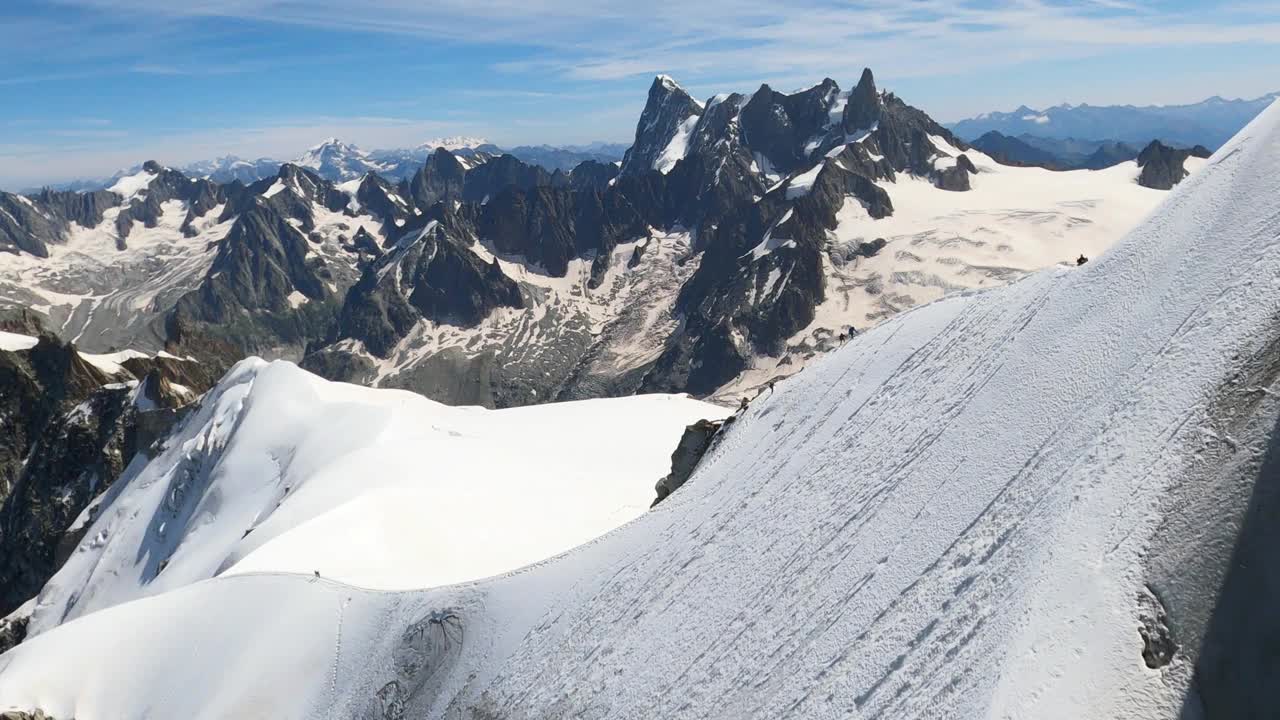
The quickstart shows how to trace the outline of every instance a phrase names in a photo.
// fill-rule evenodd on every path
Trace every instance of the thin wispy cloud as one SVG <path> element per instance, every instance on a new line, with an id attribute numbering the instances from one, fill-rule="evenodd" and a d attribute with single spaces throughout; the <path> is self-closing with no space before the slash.
<path id="1" fill-rule="evenodd" d="M 830 76 L 848 88 L 866 65 L 875 68 L 879 81 L 942 120 L 1025 104 L 1191 102 L 1214 94 L 1256 96 L 1278 89 L 1275 57 L 1280 57 L 1280 4 L 1259 0 L 851 0 L 702 0 L 613 0 L 530 3 L 523 0 L 191 0 L 8 0 L 0 9 L 0 86 L 21 87 L 22 103 L 4 121 L 21 128 L 11 144 L 76 160 L 86 175 L 100 172 L 127 155 L 178 163 L 204 152 L 288 156 L 330 134 L 371 147 L 420 142 L 428 133 L 484 135 L 508 145 L 629 139 L 652 74 L 671 73 L 699 98 L 726 91 L 751 91 L 763 81 L 783 91 L 806 87 Z M 54 170 L 54 165 L 0 156 L 0 185 Z M 128 136 L 73 134 L 79 117 L 97 116 Z"/>
<path id="2" fill-rule="evenodd" d="M 1078 57 L 1082 51 L 1115 48 L 1205 46 L 1250 43 L 1280 44 L 1280 13 L 1250 4 L 1188 6 L 1179 12 L 1156 12 L 1153 6 L 1119 0 L 1067 3 L 1025 0 L 980 3 L 927 0 L 906 3 L 869 0 L 854 3 L 705 0 L 701 2 L 564 2 L 551 5 L 490 0 L 422 3 L 408 0 L 375 0 L 354 4 L 342 0 L 172 3 L 153 0 L 75 0 L 82 7 L 152 19 L 236 18 L 277 24 L 426 37 L 454 42 L 461 28 L 483 27 L 486 42 L 516 42 L 536 48 L 531 57 L 493 64 L 504 71 L 543 70 L 571 79 L 610 80 L 669 70 L 701 78 L 756 68 L 782 73 L 831 71 L 833 61 L 842 72 L 868 60 L 893 64 L 895 76 L 937 72 L 939 57 L 948 58 L 956 73 L 1018 60 L 1033 52 L 1039 58 Z M 1271 22 L 1255 22 L 1259 13 L 1270 16 Z"/>

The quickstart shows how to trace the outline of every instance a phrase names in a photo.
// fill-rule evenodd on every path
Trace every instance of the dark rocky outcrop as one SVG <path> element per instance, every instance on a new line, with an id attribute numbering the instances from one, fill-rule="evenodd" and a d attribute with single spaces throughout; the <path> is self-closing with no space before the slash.
<path id="1" fill-rule="evenodd" d="M 351 241 L 351 248 L 362 255 L 363 259 L 370 260 L 375 259 L 383 254 L 383 248 L 379 246 L 374 238 L 362 227 L 357 230 Z"/>
<path id="2" fill-rule="evenodd" d="M 442 200 L 456 200 L 461 198 L 464 184 L 465 168 L 452 153 L 443 148 L 436 148 L 428 157 L 422 167 L 413 177 L 408 184 L 406 194 L 416 208 L 424 211 Z"/>
<path id="3" fill-rule="evenodd" d="M 566 273 L 571 259 L 592 253 L 604 258 L 619 242 L 647 235 L 646 221 L 619 190 L 607 189 L 603 192 L 539 187 L 526 191 L 508 188 L 484 205 L 469 212 L 478 238 L 504 255 L 517 255 L 551 275 L 561 277 Z"/>
<path id="4" fill-rule="evenodd" d="M 876 256 L 887 244 L 887 241 L 882 238 L 877 238 L 872 241 L 859 243 L 854 250 L 854 256 L 868 258 Z"/>
<path id="5" fill-rule="evenodd" d="M 1141 170 L 1137 184 L 1153 189 L 1170 190 L 1189 174 L 1184 168 L 1185 160 L 1193 154 L 1190 150 L 1170 148 L 1157 140 L 1149 144 L 1137 157 L 1137 162 Z"/>
<path id="6" fill-rule="evenodd" d="M 37 204 L 69 222 L 74 222 L 83 227 L 95 227 L 102 222 L 106 210 L 117 205 L 120 199 L 116 194 L 106 191 L 80 192 L 64 192 L 54 191 L 46 188 L 33 198 Z"/>
<path id="7" fill-rule="evenodd" d="M 36 345 L 29 350 L 14 352 L 0 351 L 0 435 L 0 503 L 6 500 L 18 482 L 31 451 L 52 421 L 85 400 L 101 386 L 112 379 L 95 366 L 88 363 L 68 344 L 63 343 L 51 335 L 42 335 Z"/>
<path id="8" fill-rule="evenodd" d="M 576 191 L 588 191 L 603 192 L 609 187 L 611 182 L 619 175 L 620 169 L 618 164 L 588 160 L 579 164 L 569 173 L 568 180 L 569 187 Z"/>
<path id="9" fill-rule="evenodd" d="M 956 165 L 939 170 L 935 178 L 935 185 L 941 189 L 956 192 L 963 192 L 971 189 L 970 178 L 970 171 L 963 164 L 957 163 Z M 962 154 L 959 158 L 966 158 Z"/>
<path id="10" fill-rule="evenodd" d="M 1149 588 L 1145 588 L 1138 596 L 1139 616 L 1139 626 L 1138 630 L 1143 642 L 1142 658 L 1149 669 L 1156 669 L 1169 665 L 1179 649 L 1170 631 L 1168 614 L 1161 602 Z"/>
<path id="11" fill-rule="evenodd" d="M 526 164 L 512 155 L 504 154 L 468 171 L 464 177 L 463 187 L 461 197 L 464 201 L 482 204 L 507 190 L 530 191 L 536 188 L 553 186 L 552 175 L 539 166 Z"/>
<path id="12" fill-rule="evenodd" d="M 226 203 L 218 221 L 231 220 L 243 215 L 259 205 L 268 205 L 283 217 L 297 221 L 301 230 L 308 233 L 315 229 L 314 207 L 319 207 L 331 212 L 349 214 L 350 197 L 327 180 L 308 169 L 288 163 L 282 165 L 274 177 L 265 178 L 245 187 L 237 181 L 223 187 Z"/>
<path id="13" fill-rule="evenodd" d="M 42 316 L 31 310 L 23 308 L 0 308 L 0 331 L 35 337 L 51 333 L 46 329 Z"/>
<path id="14" fill-rule="evenodd" d="M 704 419 L 687 426 L 671 458 L 671 472 L 655 484 L 656 497 L 650 507 L 656 506 L 687 481 L 701 460 L 711 447 L 723 423 Z"/>
<path id="15" fill-rule="evenodd" d="M 21 613 L 0 619 L 0 655 L 21 643 L 27 638 L 29 622 L 29 617 Z M 23 718 L 22 714 L 11 711 L 0 715 L 0 720 L 12 720 L 16 718 Z"/>
<path id="16" fill-rule="evenodd" d="M 846 133 L 855 133 L 872 129 L 879 122 L 883 108 L 872 71 L 868 68 L 864 68 L 859 80 L 847 100 L 842 117 L 843 126 Z"/>

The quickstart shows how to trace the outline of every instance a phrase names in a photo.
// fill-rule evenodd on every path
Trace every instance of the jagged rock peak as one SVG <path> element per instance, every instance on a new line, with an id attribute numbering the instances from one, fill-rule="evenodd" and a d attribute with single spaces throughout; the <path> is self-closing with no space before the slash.
<path id="1" fill-rule="evenodd" d="M 846 132 L 853 132 L 870 129 L 880 118 L 882 108 L 882 104 L 872 71 L 865 67 L 858 83 L 852 91 L 844 110 L 843 122 Z"/>
<path id="2" fill-rule="evenodd" d="M 646 104 L 638 124 L 634 142 L 624 157 L 622 171 L 624 175 L 645 172 L 656 167 L 658 161 L 677 136 L 682 134 L 686 139 L 692 130 L 691 119 L 703 115 L 703 106 L 692 98 L 684 89 L 668 76 L 658 75 L 650 87 Z"/>

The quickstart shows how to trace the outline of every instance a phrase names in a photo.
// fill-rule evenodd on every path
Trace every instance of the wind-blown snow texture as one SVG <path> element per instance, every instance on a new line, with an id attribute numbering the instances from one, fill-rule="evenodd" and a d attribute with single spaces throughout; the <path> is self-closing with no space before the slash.
<path id="1" fill-rule="evenodd" d="M 1152 217 L 1104 256 L 1079 269 L 1048 269 L 999 290 L 953 296 L 883 323 L 754 402 L 680 491 L 634 523 L 548 563 L 492 580 L 422 592 L 379 594 L 300 576 L 263 575 L 216 579 L 91 615 L 41 635 L 0 658 L 0 707 L 41 708 L 62 717 L 228 717 L 606 717 L 1155 718 L 1177 714 L 1193 660 L 1177 655 L 1161 670 L 1144 665 L 1138 618 L 1153 547 L 1194 544 L 1222 519 L 1167 500 L 1167 491 L 1193 483 L 1204 450 L 1249 453 L 1255 448 L 1221 440 L 1220 394 L 1249 394 L 1255 413 L 1280 415 L 1273 387 L 1239 386 L 1242 368 L 1280 343 L 1280 214 L 1280 108 L 1272 107 L 1179 188 Z M 1180 534 L 1152 539 L 1158 526 Z"/>

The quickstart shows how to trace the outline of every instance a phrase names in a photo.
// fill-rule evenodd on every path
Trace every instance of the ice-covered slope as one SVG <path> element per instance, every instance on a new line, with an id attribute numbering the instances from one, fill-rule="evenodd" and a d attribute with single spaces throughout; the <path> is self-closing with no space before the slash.
<path id="1" fill-rule="evenodd" d="M 1050 269 L 993 292 L 959 294 L 884 323 L 754 402 L 686 485 L 651 513 L 595 542 L 532 569 L 485 581 L 422 592 L 378 594 L 304 576 L 262 575 L 220 578 L 90 615 L 49 632 L 0 657 L 0 707 L 42 708 L 58 717 L 574 717 L 1152 718 L 1177 716 L 1201 645 L 1232 621 L 1212 613 L 1219 587 L 1267 555 L 1226 556 L 1250 551 L 1246 505 L 1275 482 L 1280 277 L 1280 109 L 1271 108 L 1170 196 L 1161 209 L 1111 251 L 1080 269 Z M 1232 676 L 1211 665 L 1188 700 L 1224 714 L 1269 687 L 1265 680 L 1219 695 Z M 1275 630 L 1263 585 L 1263 596 L 1244 645 Z M 1141 628 L 1152 638 L 1148 667 Z"/>
<path id="2" fill-rule="evenodd" d="M 73 618 L 145 595 L 156 594 L 220 574 L 259 572 L 320 573 L 324 577 L 377 588 L 416 588 L 453 583 L 501 573 L 551 556 L 602 534 L 638 516 L 653 502 L 653 484 L 669 470 L 669 457 L 685 426 L 699 419 L 722 417 L 726 410 L 680 396 L 659 395 L 547 405 L 501 411 L 443 406 L 411 393 L 327 382 L 288 363 L 249 359 L 237 365 L 169 441 L 165 451 L 151 463 L 125 472 L 81 544 L 42 592 L 30 619 L 29 632 L 35 634 Z"/>

